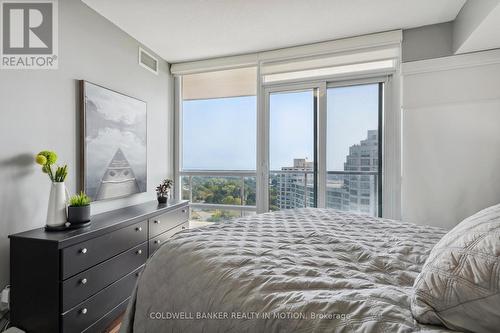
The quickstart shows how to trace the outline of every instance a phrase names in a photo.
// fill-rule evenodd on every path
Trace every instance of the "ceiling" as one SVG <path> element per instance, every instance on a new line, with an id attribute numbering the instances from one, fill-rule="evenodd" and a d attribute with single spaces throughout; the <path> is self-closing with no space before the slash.
<path id="1" fill-rule="evenodd" d="M 128 0 L 82 0 L 82 1 L 168 61 L 172 63 L 268 50 L 396 29 L 404 29 L 454 20 L 466 0 L 150 0 L 146 1 Z"/>

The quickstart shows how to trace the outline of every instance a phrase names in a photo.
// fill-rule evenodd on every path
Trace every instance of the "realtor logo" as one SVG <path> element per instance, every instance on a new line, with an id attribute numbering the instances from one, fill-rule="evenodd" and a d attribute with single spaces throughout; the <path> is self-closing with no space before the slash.
<path id="1" fill-rule="evenodd" d="M 5 69 L 57 69 L 57 44 L 58 40 L 57 9 L 57 0 L 33 1 L 14 1 L 3 0 L 1 3 L 1 64 L 0 68 Z"/>

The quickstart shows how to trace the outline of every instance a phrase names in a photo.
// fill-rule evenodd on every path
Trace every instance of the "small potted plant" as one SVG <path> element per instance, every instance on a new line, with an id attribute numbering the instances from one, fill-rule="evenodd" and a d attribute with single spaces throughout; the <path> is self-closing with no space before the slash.
<path id="1" fill-rule="evenodd" d="M 159 204 L 165 204 L 167 201 L 170 190 L 171 189 L 173 184 L 173 180 L 169 179 L 164 179 L 161 184 L 156 187 L 157 197 Z"/>
<path id="2" fill-rule="evenodd" d="M 83 191 L 78 194 L 71 197 L 69 201 L 70 205 L 68 207 L 68 221 L 71 225 L 80 224 L 86 223 L 90 221 L 90 205 L 91 199 Z"/>

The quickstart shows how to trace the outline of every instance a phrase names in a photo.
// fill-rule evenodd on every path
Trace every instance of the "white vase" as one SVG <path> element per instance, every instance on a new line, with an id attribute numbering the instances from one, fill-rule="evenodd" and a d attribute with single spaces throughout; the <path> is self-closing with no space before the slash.
<path id="1" fill-rule="evenodd" d="M 67 221 L 67 204 L 68 196 L 66 188 L 64 182 L 52 182 L 51 189 L 49 198 L 48 209 L 47 214 L 46 225 L 50 227 L 55 227 L 64 225 Z"/>

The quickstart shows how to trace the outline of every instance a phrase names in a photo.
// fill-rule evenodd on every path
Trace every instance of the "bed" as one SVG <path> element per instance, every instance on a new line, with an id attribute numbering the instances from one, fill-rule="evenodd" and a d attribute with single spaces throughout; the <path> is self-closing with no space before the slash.
<path id="1" fill-rule="evenodd" d="M 432 248 L 447 231 L 443 229 L 326 209 L 305 208 L 257 215 L 178 233 L 162 246 L 149 260 L 138 282 L 123 321 L 121 332 L 139 333 L 148 332 L 404 332 L 424 331 L 429 332 L 451 332 L 444 327 L 419 324 L 411 315 L 410 300 L 413 283 Z"/>

